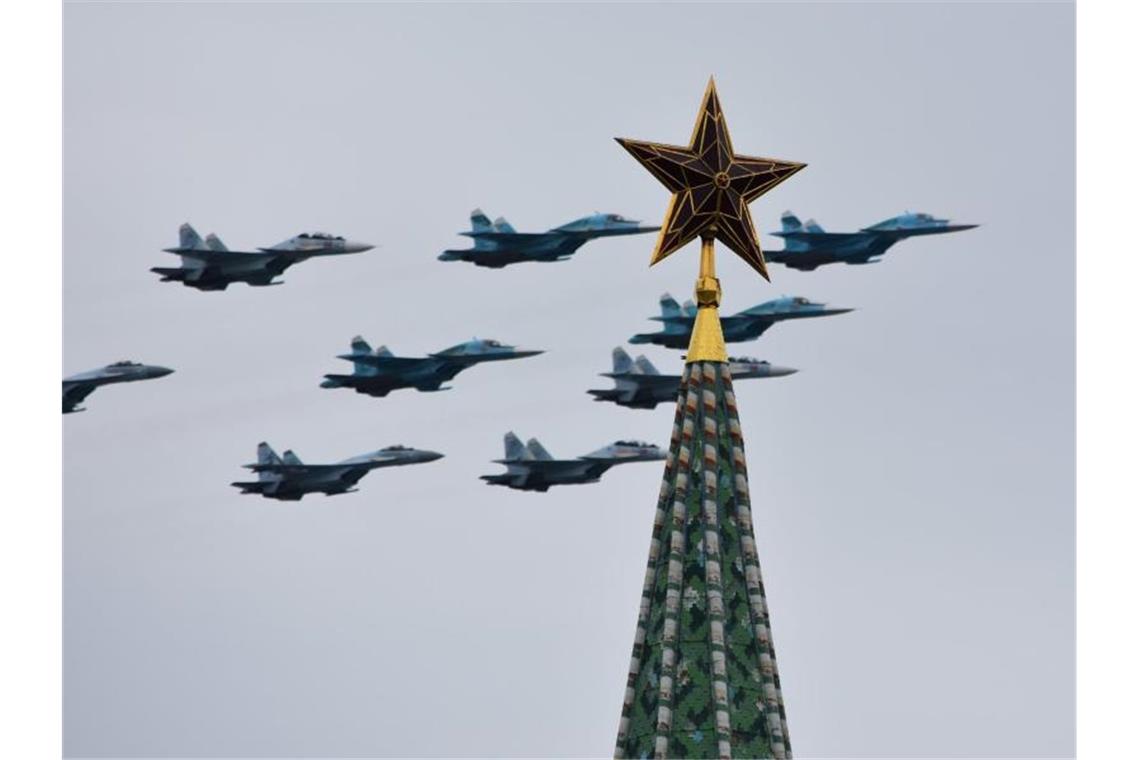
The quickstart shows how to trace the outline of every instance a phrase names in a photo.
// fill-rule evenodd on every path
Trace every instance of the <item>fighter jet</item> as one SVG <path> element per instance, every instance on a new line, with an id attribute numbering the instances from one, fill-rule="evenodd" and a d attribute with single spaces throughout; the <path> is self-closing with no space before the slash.
<path id="1" fill-rule="evenodd" d="M 373 249 L 371 245 L 320 232 L 301 234 L 268 248 L 259 248 L 255 251 L 230 251 L 213 232 L 204 241 L 188 222 L 179 228 L 180 241 L 178 246 L 162 250 L 179 255 L 182 265 L 176 268 L 155 267 L 150 270 L 161 275 L 161 282 L 174 281 L 204 291 L 224 290 L 233 282 L 244 282 L 252 286 L 265 286 L 282 284 L 274 279 L 292 265 L 313 257 L 360 253 Z"/>
<path id="2" fill-rule="evenodd" d="M 778 321 L 843 314 L 853 310 L 848 308 L 829 308 L 826 304 L 813 302 L 803 297 L 782 296 L 732 315 L 720 317 L 725 342 L 739 342 L 755 340 Z M 664 330 L 656 333 L 640 333 L 630 338 L 629 342 L 636 344 L 651 343 L 671 348 L 683 349 L 688 347 L 691 332 L 697 313 L 697 306 L 691 301 L 687 301 L 682 308 L 670 294 L 666 293 L 660 299 L 662 316 L 650 318 L 664 323 Z"/>
<path id="3" fill-rule="evenodd" d="M 165 367 L 140 364 L 128 361 L 120 361 L 101 368 L 77 374 L 63 379 L 62 384 L 62 413 L 85 411 L 79 404 L 99 386 L 118 383 L 158 378 L 171 374 L 173 370 Z"/>
<path id="4" fill-rule="evenodd" d="M 507 466 L 507 472 L 499 475 L 485 475 L 480 478 L 492 485 L 503 485 L 513 489 L 546 492 L 552 485 L 565 485 L 597 482 L 604 472 L 616 465 L 632 462 L 665 460 L 667 453 L 655 445 L 636 441 L 619 441 L 578 458 L 566 460 L 556 459 L 533 437 L 526 445 L 511 431 L 504 436 L 505 458 L 493 461 Z"/>
<path id="5" fill-rule="evenodd" d="M 938 234 L 973 229 L 979 225 L 969 224 L 950 225 L 949 220 L 935 218 L 929 214 L 908 212 L 852 233 L 828 233 L 813 219 L 804 224 L 789 210 L 781 216 L 782 230 L 773 234 L 785 240 L 785 249 L 765 252 L 766 259 L 798 270 L 811 271 L 823 264 L 844 263 L 853 265 L 877 263 L 885 252 L 896 243 L 909 237 Z"/>
<path id="6" fill-rule="evenodd" d="M 621 346 L 613 349 L 613 371 L 600 374 L 615 380 L 615 388 L 608 390 L 592 390 L 586 391 L 595 397 L 595 401 L 611 401 L 621 406 L 637 409 L 653 409 L 661 402 L 675 402 L 681 383 L 681 375 L 664 375 L 643 355 L 634 360 Z M 729 357 L 729 369 L 734 379 L 743 379 L 777 377 L 793 374 L 798 370 L 772 365 L 768 362 L 745 357 L 737 358 Z"/>
<path id="7" fill-rule="evenodd" d="M 519 233 L 502 216 L 493 222 L 480 209 L 471 212 L 472 231 L 458 233 L 474 239 L 474 249 L 446 250 L 438 258 L 442 261 L 466 261 L 482 267 L 499 268 L 522 262 L 552 262 L 565 260 L 587 242 L 595 238 L 638 234 L 655 231 L 660 227 L 641 226 L 639 222 L 627 219 L 617 214 L 599 213 L 578 219 L 542 233 Z"/>
<path id="8" fill-rule="evenodd" d="M 414 388 L 420 391 L 438 391 L 452 388 L 441 384 L 454 378 L 458 373 L 479 363 L 530 357 L 544 352 L 537 350 L 523 350 L 492 340 L 474 338 L 470 341 L 456 345 L 425 357 L 396 357 L 385 345 L 374 350 L 361 336 L 355 336 L 351 342 L 352 352 L 336 357 L 353 362 L 354 374 L 327 374 L 321 384 L 322 388 L 352 388 L 358 393 L 381 397 L 386 396 L 390 391 L 403 388 Z"/>
<path id="9" fill-rule="evenodd" d="M 243 466 L 257 473 L 258 481 L 232 482 L 232 486 L 240 488 L 242 494 L 259 494 L 267 498 L 291 501 L 299 500 L 308 493 L 323 493 L 330 496 L 357 491 L 355 485 L 373 469 L 424 463 L 440 459 L 443 455 L 433 451 L 419 450 L 399 445 L 391 446 L 333 464 L 304 464 L 291 449 L 279 456 L 266 442 L 258 444 L 258 463 Z"/>

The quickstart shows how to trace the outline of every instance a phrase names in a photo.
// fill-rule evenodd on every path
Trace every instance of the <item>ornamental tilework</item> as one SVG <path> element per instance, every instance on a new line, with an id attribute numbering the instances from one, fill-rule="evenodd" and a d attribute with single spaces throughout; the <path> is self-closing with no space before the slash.
<path id="1" fill-rule="evenodd" d="M 650 552 L 615 753 L 616 758 L 792 758 L 783 703 L 753 528 L 743 444 L 728 364 L 716 362 L 696 362 L 685 367 L 650 545 Z"/>

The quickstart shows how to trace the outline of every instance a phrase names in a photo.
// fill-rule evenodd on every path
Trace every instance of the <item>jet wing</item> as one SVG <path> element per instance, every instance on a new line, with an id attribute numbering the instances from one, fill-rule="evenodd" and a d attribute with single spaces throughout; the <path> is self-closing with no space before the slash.
<path id="1" fill-rule="evenodd" d="M 556 236 L 554 233 L 547 233 L 489 232 L 467 232 L 459 233 L 474 238 L 499 243 L 508 244 L 512 243 L 517 244 L 528 244 L 541 241 Z"/>
<path id="2" fill-rule="evenodd" d="M 496 463 L 520 467 L 528 472 L 535 472 L 548 473 L 578 469 L 583 466 L 584 461 L 579 459 L 569 460 L 539 460 L 535 459 L 519 460 L 503 460 L 492 460 Z"/>
<path id="3" fill-rule="evenodd" d="M 845 242 L 853 237 L 861 236 L 861 233 L 839 233 L 823 232 L 792 231 L 788 232 L 774 232 L 773 235 L 779 237 L 789 240 L 804 242 L 810 244 L 833 244 Z"/>
<path id="4" fill-rule="evenodd" d="M 665 374 L 629 374 L 599 373 L 600 375 L 614 379 L 617 386 L 616 390 L 624 391 L 662 387 L 678 387 L 681 381 L 681 376 Z"/>
<path id="5" fill-rule="evenodd" d="M 243 262 L 248 262 L 258 260 L 264 260 L 269 257 L 267 253 L 226 251 L 222 252 L 210 250 L 187 249 L 183 250 L 168 250 L 168 252 L 175 253 L 182 257 L 203 261 L 208 265 Z"/>
<path id="6" fill-rule="evenodd" d="M 326 477 L 339 479 L 350 484 L 357 482 L 372 468 L 365 464 L 314 464 L 259 463 L 244 466 L 255 472 L 267 472 L 280 475 L 286 478 L 299 476 L 308 477 Z"/>
<path id="7" fill-rule="evenodd" d="M 259 463 L 244 465 L 244 467 L 254 472 L 265 472 L 287 476 L 307 475 L 311 471 L 323 467 L 330 467 L 326 465 L 290 464 L 282 463 Z"/>
<path id="8" fill-rule="evenodd" d="M 97 385 L 93 383 L 88 383 L 76 382 L 70 383 L 64 382 L 62 392 L 62 402 L 64 411 L 71 411 L 95 390 Z"/>
<path id="9" fill-rule="evenodd" d="M 382 370 L 393 371 L 407 370 L 419 367 L 427 360 L 423 358 L 365 355 L 344 355 L 342 358 L 368 365 Z"/>

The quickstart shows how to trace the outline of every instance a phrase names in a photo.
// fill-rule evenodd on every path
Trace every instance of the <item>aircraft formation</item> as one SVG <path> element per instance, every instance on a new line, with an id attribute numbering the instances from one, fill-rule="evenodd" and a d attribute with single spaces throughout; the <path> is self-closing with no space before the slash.
<path id="1" fill-rule="evenodd" d="M 153 267 L 163 282 L 177 282 L 200 291 L 223 291 L 234 282 L 256 287 L 283 284 L 277 278 L 293 265 L 311 259 L 362 253 L 374 249 L 373 245 L 325 233 L 302 233 L 273 246 L 244 251 L 229 250 L 213 232 L 203 239 L 189 223 L 180 226 L 178 246 L 162 249 L 181 258 L 179 267 Z M 352 373 L 328 373 L 318 385 L 325 389 L 343 388 L 378 399 L 400 389 L 430 392 L 449 390 L 457 375 L 480 364 L 530 358 L 544 351 L 523 349 L 491 339 L 475 338 L 423 356 L 397 356 L 384 344 L 375 349 L 359 334 L 351 340 L 351 351 L 335 357 L 352 364 Z M 594 213 L 543 232 L 519 233 L 502 217 L 492 221 L 479 208 L 471 213 L 471 231 L 458 233 L 472 239 L 473 248 L 442 251 L 439 261 L 459 261 L 494 270 L 526 262 L 553 263 L 566 261 L 588 242 L 601 238 L 643 234 L 660 230 L 614 213 Z M 827 233 L 811 219 L 805 224 L 787 211 L 781 217 L 783 250 L 766 252 L 766 260 L 806 272 L 835 262 L 853 265 L 877 263 L 892 246 L 907 238 L 973 229 L 973 224 L 957 224 L 922 213 L 906 213 L 850 233 Z M 230 483 L 242 493 L 293 502 L 309 494 L 336 495 L 355 492 L 361 479 L 374 469 L 429 463 L 443 458 L 443 453 L 394 445 L 330 464 L 306 464 L 290 449 L 279 455 L 265 441 L 257 445 L 258 462 L 245 465 L 258 479 Z M 552 486 L 597 483 L 606 471 L 620 464 L 665 460 L 666 452 L 654 444 L 623 439 L 572 459 L 555 459 L 534 437 L 525 444 L 511 431 L 504 436 L 505 457 L 492 461 L 507 468 L 504 473 L 480 476 L 485 483 L 522 491 L 545 492 Z M 634 358 L 620 345 L 612 351 L 612 371 L 600 374 L 614 381 L 612 388 L 587 390 L 594 400 L 637 410 L 650 410 L 676 400 L 682 376 L 661 373 L 644 354 Z M 726 343 L 755 341 L 778 322 L 847 314 L 854 309 L 835 307 L 800 296 L 784 296 L 720 317 Z M 85 410 L 79 404 L 102 385 L 162 378 L 174 371 L 166 367 L 123 361 L 64 378 L 62 408 L 65 414 Z M 668 292 L 660 298 L 660 331 L 633 334 L 628 342 L 685 350 L 688 346 L 698 308 L 690 300 L 681 305 Z M 787 377 L 798 370 L 751 358 L 729 358 L 729 371 L 737 380 Z"/>

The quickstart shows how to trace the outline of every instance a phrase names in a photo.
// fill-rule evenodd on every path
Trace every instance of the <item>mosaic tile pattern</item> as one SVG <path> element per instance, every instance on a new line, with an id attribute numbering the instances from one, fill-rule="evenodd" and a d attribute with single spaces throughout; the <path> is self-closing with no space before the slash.
<path id="1" fill-rule="evenodd" d="M 639 616 L 615 752 L 616 758 L 792 758 L 754 533 L 742 436 L 728 363 L 698 361 L 685 367 L 654 524 Z"/>

